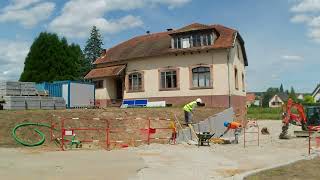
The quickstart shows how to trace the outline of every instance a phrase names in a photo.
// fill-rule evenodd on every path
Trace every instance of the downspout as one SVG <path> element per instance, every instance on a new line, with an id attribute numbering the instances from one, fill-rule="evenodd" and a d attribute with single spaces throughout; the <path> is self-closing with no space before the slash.
<path id="1" fill-rule="evenodd" d="M 213 67 L 214 62 L 213 51 L 211 55 L 212 55 L 212 62 L 211 66 L 212 68 L 212 72 L 210 73 L 212 73 L 210 78 L 212 82 L 210 82 L 212 86 L 212 90 L 211 101 L 211 105 L 213 108 L 213 100 L 214 92 L 214 88 L 213 84 L 214 80 L 213 81 L 214 77 L 213 72 L 215 71 L 213 69 L 214 65 Z"/>
<path id="2" fill-rule="evenodd" d="M 229 67 L 230 59 L 230 49 L 227 49 L 227 60 L 228 74 L 228 106 L 230 109 L 231 105 L 231 88 L 230 73 L 230 65 Z"/>

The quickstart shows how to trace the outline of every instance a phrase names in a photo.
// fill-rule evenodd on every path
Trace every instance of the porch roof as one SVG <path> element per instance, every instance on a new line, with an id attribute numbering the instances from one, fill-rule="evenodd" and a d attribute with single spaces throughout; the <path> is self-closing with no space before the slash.
<path id="1" fill-rule="evenodd" d="M 126 65 L 117 65 L 115 66 L 111 66 L 102 68 L 92 69 L 85 77 L 85 79 L 90 79 L 106 77 L 115 76 L 119 75 L 124 69 L 125 69 Z"/>

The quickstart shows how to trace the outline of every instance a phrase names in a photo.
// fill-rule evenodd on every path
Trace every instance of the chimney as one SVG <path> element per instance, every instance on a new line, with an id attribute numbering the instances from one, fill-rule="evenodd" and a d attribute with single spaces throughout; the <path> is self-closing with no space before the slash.
<path id="1" fill-rule="evenodd" d="M 148 31 L 146 31 L 147 34 L 151 34 L 150 33 L 149 29 Z"/>
<path id="2" fill-rule="evenodd" d="M 172 28 L 168 28 L 167 31 L 172 31 L 173 29 Z"/>

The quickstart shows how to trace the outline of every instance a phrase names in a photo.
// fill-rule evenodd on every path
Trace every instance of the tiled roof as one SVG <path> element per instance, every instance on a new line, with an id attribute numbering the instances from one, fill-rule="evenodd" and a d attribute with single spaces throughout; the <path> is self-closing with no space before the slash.
<path id="1" fill-rule="evenodd" d="M 312 96 L 315 97 L 315 96 L 320 90 L 320 85 L 319 83 L 312 93 Z"/>
<path id="2" fill-rule="evenodd" d="M 256 97 L 254 93 L 247 93 L 246 96 L 246 101 L 249 102 L 254 102 Z"/>
<path id="3" fill-rule="evenodd" d="M 105 56 L 98 58 L 93 64 L 97 64 L 113 62 L 138 58 L 150 57 L 177 53 L 181 52 L 185 52 L 214 49 L 229 48 L 233 47 L 235 38 L 236 37 L 238 38 L 241 44 L 244 55 L 245 65 L 248 65 L 247 59 L 244 46 L 244 42 L 240 35 L 236 30 L 225 27 L 221 25 L 204 25 L 195 23 L 190 25 L 189 25 L 175 31 L 169 31 L 138 36 L 126 41 L 119 44 L 107 50 Z M 204 29 L 211 29 L 216 32 L 217 38 L 213 45 L 194 48 L 176 49 L 171 49 L 171 35 L 176 33 L 197 30 L 202 30 Z"/>
<path id="4" fill-rule="evenodd" d="M 201 30 L 212 29 L 212 27 L 207 25 L 197 23 L 193 23 L 193 24 L 188 25 L 184 27 L 173 31 L 168 34 L 173 34 L 192 31 L 198 30 Z"/>
<path id="5" fill-rule="evenodd" d="M 116 65 L 118 66 L 113 66 L 101 68 L 97 68 L 90 71 L 85 77 L 85 79 L 99 78 L 103 77 L 114 76 L 118 75 L 123 71 L 126 66 L 127 65 Z"/>

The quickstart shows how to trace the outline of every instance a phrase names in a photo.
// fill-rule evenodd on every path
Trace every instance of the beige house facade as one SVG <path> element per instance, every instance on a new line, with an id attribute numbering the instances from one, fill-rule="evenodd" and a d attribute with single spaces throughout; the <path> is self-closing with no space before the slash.
<path id="1" fill-rule="evenodd" d="M 175 106 L 179 106 L 184 104 L 197 98 L 202 98 L 206 106 L 227 108 L 232 107 L 239 111 L 243 111 L 246 106 L 246 77 L 245 68 L 248 64 L 244 46 L 244 42 L 239 33 L 235 30 L 219 25 L 205 25 L 195 23 L 177 30 L 169 30 L 165 32 L 144 35 L 136 37 L 105 51 L 100 58 L 96 60 L 94 69 L 86 75 L 85 79 L 91 79 L 96 85 L 96 103 L 100 106 L 109 106 L 116 105 L 124 99 L 147 99 L 150 101 L 164 101 Z"/>

